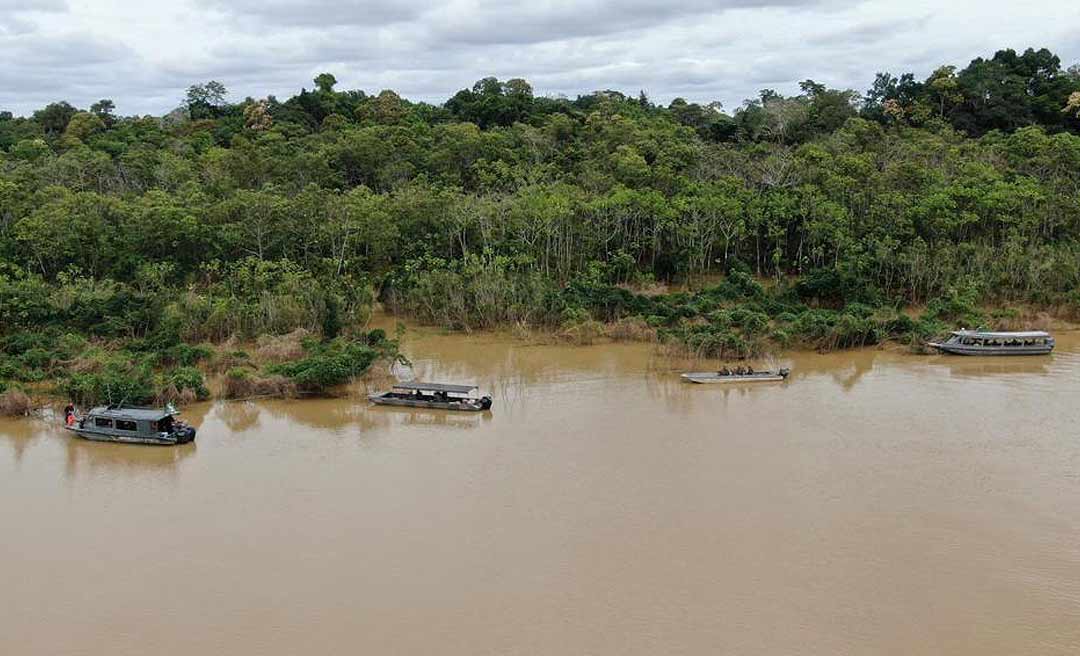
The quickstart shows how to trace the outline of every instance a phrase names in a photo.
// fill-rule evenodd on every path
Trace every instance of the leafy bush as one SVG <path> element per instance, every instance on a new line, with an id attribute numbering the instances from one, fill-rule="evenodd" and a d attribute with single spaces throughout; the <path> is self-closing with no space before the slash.
<path id="1" fill-rule="evenodd" d="M 928 319 L 949 322 L 968 328 L 977 328 L 984 324 L 986 318 L 976 307 L 977 294 L 973 288 L 963 290 L 951 289 L 946 295 L 933 299 L 928 303 L 925 315 Z"/>
<path id="2" fill-rule="evenodd" d="M 105 363 L 100 371 L 72 373 L 60 382 L 60 391 L 68 398 L 79 405 L 90 405 L 100 403 L 120 403 L 139 404 L 151 402 L 155 396 L 151 369 L 144 365 L 137 365 L 129 361 L 114 359 Z"/>
<path id="3" fill-rule="evenodd" d="M 829 310 L 816 309 L 807 310 L 800 314 L 790 326 L 792 333 L 800 340 L 810 343 L 818 343 L 828 338 L 836 321 L 836 312 Z"/>
<path id="4" fill-rule="evenodd" d="M 20 377 L 22 370 L 16 359 L 11 358 L 7 358 L 0 356 L 0 379 L 16 379 Z"/>
<path id="5" fill-rule="evenodd" d="M 57 341 L 55 335 L 48 331 L 20 331 L 11 334 L 0 340 L 0 351 L 15 356 L 22 355 L 30 351 L 44 352 L 53 348 Z"/>
<path id="6" fill-rule="evenodd" d="M 53 356 L 51 352 L 44 349 L 35 347 L 24 351 L 18 358 L 20 364 L 23 368 L 30 369 L 47 369 L 52 362 Z"/>
<path id="7" fill-rule="evenodd" d="M 207 345 L 191 345 L 180 343 L 165 350 L 159 353 L 157 359 L 158 363 L 165 366 L 172 365 L 178 365 L 184 367 L 191 367 L 203 361 L 210 359 L 214 354 L 214 349 Z"/>
<path id="8" fill-rule="evenodd" d="M 388 340 L 385 330 L 376 328 L 367 333 L 365 340 L 368 345 L 374 347 L 380 347 L 386 344 Z"/>
<path id="9" fill-rule="evenodd" d="M 859 347 L 875 344 L 881 340 L 881 332 L 877 323 L 871 317 L 862 317 L 855 313 L 844 312 L 838 316 L 827 337 L 820 347 L 829 350 Z"/>
<path id="10" fill-rule="evenodd" d="M 56 349 L 57 356 L 61 359 L 68 360 L 76 357 L 86 350 L 88 346 L 88 341 L 84 336 L 73 333 L 65 333 L 57 340 Z"/>
<path id="11" fill-rule="evenodd" d="M 732 270 L 721 284 L 703 291 L 704 295 L 731 301 L 757 299 L 763 298 L 765 294 L 764 288 L 746 270 Z"/>
<path id="12" fill-rule="evenodd" d="M 658 333 L 662 341 L 676 344 L 693 356 L 726 359 L 740 359 L 758 356 L 765 351 L 765 343 L 761 339 L 743 334 L 737 329 L 713 324 L 701 325 L 682 324 L 674 328 L 663 329 Z"/>
<path id="13" fill-rule="evenodd" d="M 206 386 L 204 377 L 201 371 L 193 367 L 180 367 L 167 373 L 164 380 L 165 384 L 174 388 L 180 392 L 190 390 L 198 400 L 204 400 L 210 397 L 210 392 Z"/>
<path id="14" fill-rule="evenodd" d="M 343 384 L 365 372 L 383 353 L 367 345 L 367 339 L 354 341 L 344 340 L 340 338 L 329 343 L 312 345 L 307 356 L 297 361 L 270 366 L 269 373 L 282 375 L 294 382 L 300 390 L 313 393 L 320 393 Z"/>

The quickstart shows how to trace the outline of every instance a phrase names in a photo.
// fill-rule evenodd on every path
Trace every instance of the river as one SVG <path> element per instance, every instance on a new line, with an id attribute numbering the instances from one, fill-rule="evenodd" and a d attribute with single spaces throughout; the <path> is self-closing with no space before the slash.
<path id="1" fill-rule="evenodd" d="M 1053 357 L 971 360 L 879 350 L 786 356 L 794 373 L 787 383 L 725 389 L 679 383 L 676 366 L 645 345 L 543 346 L 490 335 L 446 335 L 420 330 L 405 345 L 421 378 L 477 382 L 495 398 L 493 413 L 458 415 L 368 407 L 359 391 L 349 399 L 202 404 L 184 413 L 200 430 L 196 444 L 174 449 L 84 443 L 41 421 L 0 421 L 0 653 L 15 655 L 522 654 L 534 655 L 819 654 L 1063 655 L 1080 653 L 1080 335 L 1063 334 Z"/>

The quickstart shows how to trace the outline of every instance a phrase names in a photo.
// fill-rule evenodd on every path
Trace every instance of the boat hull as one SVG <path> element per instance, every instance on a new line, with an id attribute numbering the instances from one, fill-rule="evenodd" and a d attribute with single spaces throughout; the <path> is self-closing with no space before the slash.
<path id="1" fill-rule="evenodd" d="M 430 409 L 463 412 L 481 412 L 490 410 L 490 405 L 486 408 L 481 400 L 471 401 L 439 401 L 420 399 L 409 399 L 379 395 L 370 395 L 369 399 L 373 404 L 385 406 Z"/>
<path id="2" fill-rule="evenodd" d="M 1053 345 L 1022 346 L 1006 347 L 993 347 L 957 344 L 937 343 L 930 343 L 929 346 L 944 354 L 970 356 L 1038 356 L 1050 354 L 1053 350 Z"/>
<path id="3" fill-rule="evenodd" d="M 130 435 L 124 435 L 101 431 L 90 430 L 74 427 L 64 427 L 75 434 L 80 438 L 91 441 L 154 446 L 175 446 L 193 442 L 196 435 L 196 429 L 189 427 L 166 436 Z"/>
<path id="4" fill-rule="evenodd" d="M 754 383 L 781 382 L 787 379 L 785 375 L 770 372 L 768 373 L 744 375 L 722 375 L 715 373 L 702 372 L 700 373 L 690 373 L 682 374 L 681 378 L 686 382 L 697 384 L 731 384 Z"/>

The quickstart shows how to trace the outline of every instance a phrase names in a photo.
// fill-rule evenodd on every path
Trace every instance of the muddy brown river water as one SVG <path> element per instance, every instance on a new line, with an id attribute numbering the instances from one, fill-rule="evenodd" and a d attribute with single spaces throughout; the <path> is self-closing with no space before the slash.
<path id="1" fill-rule="evenodd" d="M 406 344 L 421 378 L 477 382 L 494 395 L 495 409 L 484 416 L 367 407 L 360 393 L 349 399 L 200 405 L 184 413 L 199 429 L 198 443 L 176 449 L 81 442 L 42 422 L 0 420 L 0 655 L 534 654 L 947 655 L 1080 654 L 1080 335 L 1060 335 L 1058 352 L 1046 358 L 962 359 L 874 350 L 787 356 L 794 375 L 785 384 L 724 388 L 681 384 L 671 364 L 645 345 L 531 346 L 494 336 L 447 336 L 422 332 Z"/>

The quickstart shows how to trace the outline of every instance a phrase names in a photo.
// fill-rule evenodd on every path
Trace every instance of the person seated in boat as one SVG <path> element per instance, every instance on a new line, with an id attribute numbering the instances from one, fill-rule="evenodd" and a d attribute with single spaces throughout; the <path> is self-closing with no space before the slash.
<path id="1" fill-rule="evenodd" d="M 755 373 L 752 367 L 748 365 L 746 369 L 746 374 L 748 375 L 752 375 Z"/>
<path id="2" fill-rule="evenodd" d="M 728 376 L 732 375 L 732 373 L 730 369 L 725 365 L 717 372 L 721 376 Z"/>

